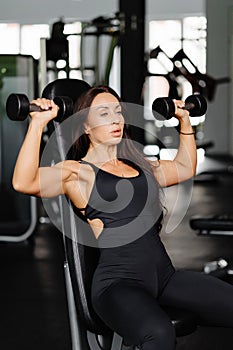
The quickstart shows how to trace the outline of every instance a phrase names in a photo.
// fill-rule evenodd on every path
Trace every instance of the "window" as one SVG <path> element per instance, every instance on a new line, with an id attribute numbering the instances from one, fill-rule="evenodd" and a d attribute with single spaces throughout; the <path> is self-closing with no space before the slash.
<path id="1" fill-rule="evenodd" d="M 35 59 L 39 59 L 40 57 L 40 39 L 43 38 L 49 38 L 50 34 L 48 25 L 43 24 L 41 25 L 25 25 L 21 26 L 20 37 L 20 53 L 23 54 L 32 55 Z"/>
<path id="2" fill-rule="evenodd" d="M 1 25 L 0 23 L 0 54 L 18 54 L 20 51 L 20 25 L 16 23 L 6 24 L 2 23 Z"/>
<path id="3" fill-rule="evenodd" d="M 187 17 L 181 20 L 166 20 L 150 21 L 148 42 L 149 48 L 147 66 L 149 74 L 145 81 L 144 94 L 145 113 L 144 114 L 145 121 L 146 139 L 146 144 L 153 144 L 161 141 L 167 148 L 173 148 L 176 143 L 171 135 L 172 129 L 178 125 L 177 119 L 173 118 L 166 122 L 160 121 L 155 121 L 151 110 L 152 104 L 155 98 L 168 96 L 169 93 L 175 93 L 183 99 L 192 94 L 193 90 L 189 81 L 183 75 L 173 75 L 175 66 L 180 64 L 179 60 L 175 59 L 179 53 L 183 54 L 182 65 L 187 68 L 188 72 L 195 73 L 195 67 L 201 73 L 206 73 L 206 28 L 207 22 L 205 17 Z M 204 137 L 201 127 L 206 117 L 201 117 L 192 117 L 191 122 L 194 127 L 199 127 L 199 132 L 195 135 L 200 135 L 200 139 Z"/>
<path id="4" fill-rule="evenodd" d="M 156 76 L 159 75 L 163 76 L 172 71 L 174 66 L 172 59 L 181 48 L 190 60 L 182 61 L 187 65 L 187 69 L 194 74 L 194 69 L 190 61 L 196 66 L 201 73 L 206 73 L 206 17 L 188 17 L 181 20 L 174 20 L 152 21 L 149 24 L 149 51 L 156 49 L 160 49 L 154 53 L 158 56 L 148 60 L 148 71 Z M 185 79 L 181 77 L 177 77 L 177 81 L 180 86 L 181 94 L 183 99 L 193 92 L 190 83 Z M 156 80 L 153 76 L 151 80 L 154 87 L 156 90 Z M 154 90 L 150 86 L 149 90 Z"/>

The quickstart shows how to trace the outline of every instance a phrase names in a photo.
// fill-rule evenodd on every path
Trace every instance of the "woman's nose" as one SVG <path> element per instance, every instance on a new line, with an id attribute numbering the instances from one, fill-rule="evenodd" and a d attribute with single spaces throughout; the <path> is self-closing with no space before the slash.
<path id="1" fill-rule="evenodd" d="M 119 115 L 115 114 L 113 114 L 112 117 L 112 124 L 119 124 L 120 122 L 120 120 Z"/>

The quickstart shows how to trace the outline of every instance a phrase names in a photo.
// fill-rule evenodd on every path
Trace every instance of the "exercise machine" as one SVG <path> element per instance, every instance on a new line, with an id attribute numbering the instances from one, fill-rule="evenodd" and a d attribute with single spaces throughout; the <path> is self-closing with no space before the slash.
<path id="1" fill-rule="evenodd" d="M 26 55 L 0 55 L 0 122 L 0 203 L 1 207 L 0 220 L 0 242 L 14 242 L 16 243 L 28 241 L 32 239 L 37 224 L 38 208 L 36 198 L 27 196 L 16 192 L 12 187 L 11 181 L 14 167 L 16 160 L 19 148 L 24 138 L 27 128 L 28 122 L 27 120 L 17 123 L 10 120 L 6 115 L 5 104 L 7 97 L 11 91 L 20 91 L 28 95 L 32 100 L 38 93 L 37 71 L 38 63 L 32 56 Z"/>

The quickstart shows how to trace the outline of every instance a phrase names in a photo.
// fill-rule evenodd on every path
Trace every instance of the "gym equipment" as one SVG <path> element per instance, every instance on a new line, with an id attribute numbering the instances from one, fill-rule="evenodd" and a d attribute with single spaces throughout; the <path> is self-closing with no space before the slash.
<path id="1" fill-rule="evenodd" d="M 233 214 L 219 214 L 221 215 L 207 216 L 208 217 L 195 216 L 190 219 L 190 226 L 192 229 L 197 231 L 198 235 L 205 236 L 212 236 L 210 235 L 219 236 L 233 236 Z M 203 269 L 204 273 L 207 273 L 215 276 L 221 279 L 225 279 L 229 275 L 233 275 L 233 269 L 230 268 L 227 260 L 223 258 L 219 258 L 216 260 L 205 263 Z"/>
<path id="2" fill-rule="evenodd" d="M 232 236 L 233 234 L 233 215 L 231 214 L 221 214 L 223 215 L 219 215 L 207 217 L 203 217 L 197 216 L 190 219 L 190 225 L 192 229 L 197 230 L 198 230 L 200 235 L 223 235 Z"/>
<path id="3" fill-rule="evenodd" d="M 37 198 L 16 192 L 12 187 L 12 175 L 19 149 L 24 139 L 28 124 L 27 120 L 23 121 L 18 125 L 10 120 L 6 114 L 5 104 L 8 96 L 17 86 L 20 86 L 21 91 L 26 94 L 32 99 L 38 94 L 37 69 L 37 61 L 30 55 L 2 55 L 0 57 L 0 147 L 0 205 L 1 209 L 0 216 L 0 242 L 4 242 L 21 243 L 19 242 L 33 243 L 33 238 L 38 220 L 38 207 Z"/>
<path id="4" fill-rule="evenodd" d="M 156 99 L 155 99 L 152 105 L 152 111 L 155 118 L 155 119 L 159 120 L 170 119 L 174 116 L 175 110 L 175 105 L 172 99 L 168 97 L 160 97 Z M 187 97 L 185 101 L 185 106 L 182 108 L 189 111 L 191 117 L 197 116 L 201 116 L 205 114 L 207 110 L 207 103 L 205 97 L 199 94 L 195 94 Z"/>
<path id="5" fill-rule="evenodd" d="M 186 54 L 182 48 L 170 59 L 174 62 L 175 70 L 177 75 L 182 75 L 189 81 L 192 86 L 194 93 L 199 93 L 205 96 L 209 101 L 213 101 L 216 93 L 216 88 L 218 84 L 226 83 L 230 82 L 230 77 L 224 77 L 216 79 L 209 75 L 201 73 L 191 60 Z M 186 60 L 192 68 L 194 73 L 188 70 Z"/>
<path id="6" fill-rule="evenodd" d="M 208 74 L 201 73 L 198 68 L 191 60 L 186 54 L 183 49 L 180 49 L 173 57 L 169 57 L 166 52 L 162 50 L 160 46 L 158 46 L 149 52 L 149 59 L 158 59 L 161 52 L 173 65 L 173 69 L 166 74 L 165 76 L 171 84 L 172 91 L 170 92 L 172 98 L 176 98 L 175 96 L 177 92 L 177 85 L 179 85 L 176 78 L 182 76 L 191 84 L 193 93 L 197 93 L 202 95 L 206 97 L 210 101 L 214 100 L 215 95 L 216 91 L 217 85 L 230 82 L 230 77 L 224 77 L 216 79 Z M 188 67 L 192 67 L 192 71 L 188 69 Z M 149 76 L 151 75 L 148 71 L 147 74 Z M 160 64 L 163 62 L 159 60 Z"/>
<path id="7" fill-rule="evenodd" d="M 34 104 L 30 104 L 28 97 L 24 94 L 17 94 L 13 93 L 9 95 L 9 96 L 6 102 L 6 111 L 9 118 L 14 121 L 21 121 L 25 120 L 30 112 L 37 111 L 41 112 L 42 110 L 40 107 Z M 60 122 L 67 118 L 67 117 L 73 113 L 73 101 L 69 97 L 65 96 L 56 96 L 53 100 L 56 105 L 58 105 L 59 109 L 56 119 Z"/>
<path id="8" fill-rule="evenodd" d="M 59 205 L 62 224 L 62 231 L 64 239 L 64 243 L 65 259 L 64 264 L 65 276 L 70 322 L 72 346 L 72 350 L 89 350 L 93 349 L 112 350 L 120 350 L 126 349 L 123 339 L 109 329 L 99 318 L 92 307 L 91 300 L 91 283 L 94 271 L 98 262 L 99 254 L 99 249 L 95 246 L 87 246 L 81 242 L 87 242 L 86 237 L 87 231 L 83 233 L 81 224 L 77 219 L 78 213 L 67 198 L 63 195 L 59 197 Z M 197 326 L 197 319 L 195 315 L 187 311 L 174 308 L 166 308 L 165 310 L 171 319 L 176 331 L 177 336 L 183 336 L 194 332 Z M 44 89 L 42 96 L 52 99 L 55 93 L 60 94 L 70 92 L 78 97 L 82 90 L 88 89 L 88 84 L 80 80 L 63 79 L 61 83 L 60 79 L 52 82 Z M 65 148 L 67 143 L 65 131 L 57 121 L 53 120 L 60 161 L 64 160 L 66 153 Z M 131 344 L 130 349 L 136 349 Z"/>

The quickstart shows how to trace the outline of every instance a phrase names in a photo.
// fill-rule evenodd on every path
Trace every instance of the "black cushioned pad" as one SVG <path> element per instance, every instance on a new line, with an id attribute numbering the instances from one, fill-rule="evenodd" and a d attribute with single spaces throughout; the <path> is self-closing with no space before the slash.
<path id="1" fill-rule="evenodd" d="M 190 219 L 190 225 L 192 229 L 197 230 L 204 230 L 209 231 L 213 230 L 220 231 L 233 231 L 233 214 L 223 214 L 214 216 L 206 217 L 194 217 Z"/>

